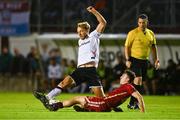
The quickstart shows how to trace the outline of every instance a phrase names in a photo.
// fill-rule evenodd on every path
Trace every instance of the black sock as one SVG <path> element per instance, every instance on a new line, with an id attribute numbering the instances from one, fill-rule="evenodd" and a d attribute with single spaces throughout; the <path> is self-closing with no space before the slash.
<path id="1" fill-rule="evenodd" d="M 61 89 L 62 91 L 64 90 L 60 87 L 58 86 L 55 88 Z"/>
<path id="2" fill-rule="evenodd" d="M 131 96 L 129 104 L 130 105 L 132 106 L 139 102 L 137 100 L 135 97 Z M 136 89 L 137 90 L 141 93 L 141 85 L 137 85 L 133 84 L 133 85 Z"/>
<path id="3" fill-rule="evenodd" d="M 63 108 L 64 107 L 62 102 L 57 102 L 56 104 L 58 108 Z"/>
<path id="4" fill-rule="evenodd" d="M 49 110 L 53 111 L 57 111 L 59 108 L 63 108 L 63 103 L 62 102 L 58 102 L 56 103 L 55 103 L 51 105 L 53 107 Z"/>

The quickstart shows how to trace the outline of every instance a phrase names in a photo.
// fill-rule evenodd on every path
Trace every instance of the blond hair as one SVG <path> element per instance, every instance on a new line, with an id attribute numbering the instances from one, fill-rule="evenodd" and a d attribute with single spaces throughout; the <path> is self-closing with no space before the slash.
<path id="1" fill-rule="evenodd" d="M 81 22 L 77 24 L 77 27 L 84 28 L 82 29 L 90 30 L 90 26 L 88 22 Z"/>

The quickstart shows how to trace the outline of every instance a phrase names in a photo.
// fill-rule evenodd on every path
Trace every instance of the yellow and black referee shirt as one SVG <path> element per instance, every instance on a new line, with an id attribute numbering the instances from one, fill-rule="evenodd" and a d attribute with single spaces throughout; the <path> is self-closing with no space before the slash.
<path id="1" fill-rule="evenodd" d="M 143 33 L 143 31 L 139 29 L 138 28 L 138 27 L 134 29 L 129 32 L 126 39 L 125 44 L 125 46 L 130 48 L 131 54 L 130 56 L 135 58 L 145 60 L 149 58 L 149 53 L 150 55 L 151 48 L 153 44 L 156 44 L 156 41 L 154 33 L 151 30 L 147 29 L 146 28 L 145 33 Z"/>

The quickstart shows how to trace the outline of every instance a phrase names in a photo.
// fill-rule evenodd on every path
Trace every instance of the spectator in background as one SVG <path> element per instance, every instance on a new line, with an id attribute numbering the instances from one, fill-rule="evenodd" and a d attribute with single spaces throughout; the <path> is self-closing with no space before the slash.
<path id="1" fill-rule="evenodd" d="M 14 48 L 14 55 L 12 59 L 11 68 L 11 74 L 14 75 L 22 75 L 23 71 L 23 68 L 25 64 L 24 65 L 25 61 L 25 58 L 24 57 L 20 52 L 18 48 Z"/>
<path id="2" fill-rule="evenodd" d="M 47 62 L 49 58 L 48 49 L 48 44 L 42 44 L 41 48 L 42 46 L 42 60 L 45 62 Z"/>
<path id="3" fill-rule="evenodd" d="M 176 64 L 171 58 L 170 60 L 169 58 L 168 63 L 166 70 L 166 94 L 170 95 L 173 94 L 174 94 L 175 90 L 174 92 L 174 87 L 176 83 L 175 84 L 175 80 L 176 76 L 175 77 L 176 69 Z"/>
<path id="4" fill-rule="evenodd" d="M 48 71 L 49 57 L 48 48 L 48 44 L 45 43 L 41 45 L 42 51 L 41 55 L 42 59 L 41 58 L 42 63 L 42 67 L 44 72 L 43 76 L 44 74 L 44 82 L 43 80 L 44 84 L 44 89 L 47 90 L 48 90 L 49 83 L 48 78 Z"/>
<path id="5" fill-rule="evenodd" d="M 29 53 L 27 54 L 27 58 L 32 59 L 30 58 L 34 58 L 34 56 L 36 53 L 36 49 L 33 45 L 32 47 L 31 45 Z"/>
<path id="6" fill-rule="evenodd" d="M 156 95 L 158 94 L 159 84 L 160 80 L 159 75 L 159 70 L 155 70 L 153 66 L 153 71 L 154 69 L 153 74 L 151 81 L 151 94 Z"/>
<path id="7" fill-rule="evenodd" d="M 126 68 L 125 62 L 124 61 L 124 57 L 122 56 L 118 56 L 117 54 L 116 58 L 118 63 L 117 63 L 113 69 L 114 80 L 112 81 L 111 86 L 109 90 L 110 91 L 111 91 L 116 88 L 118 87 L 119 83 L 120 77 L 124 72 Z"/>
<path id="8" fill-rule="evenodd" d="M 111 84 L 114 78 L 113 77 L 113 68 L 111 67 L 111 63 L 108 59 L 105 64 L 105 76 L 106 82 L 105 91 L 108 91 L 111 86 Z"/>
<path id="9" fill-rule="evenodd" d="M 62 80 L 62 72 L 63 74 L 61 67 L 59 63 L 58 64 L 55 58 L 51 58 L 50 60 L 50 64 L 48 66 L 48 77 L 51 87 L 50 89 L 52 89 L 56 87 L 58 83 Z"/>
<path id="10" fill-rule="evenodd" d="M 48 45 L 46 44 L 42 44 L 41 48 L 42 46 L 42 52 L 41 56 L 42 54 L 42 58 L 43 68 L 46 75 L 47 73 L 47 69 L 49 57 L 48 50 Z"/>
<path id="11" fill-rule="evenodd" d="M 66 58 L 63 58 L 61 63 L 63 74 L 63 78 L 65 78 L 68 74 L 68 69 L 67 71 L 68 67 L 68 62 Z"/>
<path id="12" fill-rule="evenodd" d="M 176 76 L 175 79 L 175 83 L 174 90 L 175 90 L 177 94 L 180 94 L 176 91 L 180 91 L 180 86 L 179 88 L 180 84 L 180 78 L 179 80 L 180 76 L 180 61 L 179 54 L 176 50 L 175 55 L 176 53 L 176 58 L 177 62 L 175 76 Z"/>
<path id="13" fill-rule="evenodd" d="M 60 49 L 56 48 L 52 49 L 51 49 L 49 53 L 49 59 L 54 58 L 55 58 L 56 62 L 60 64 L 61 64 L 62 59 L 61 54 L 61 53 Z"/>
<path id="14" fill-rule="evenodd" d="M 32 46 L 30 49 L 30 51 L 27 56 L 27 58 L 30 64 L 30 68 L 32 73 L 35 73 L 40 71 L 39 58 L 41 56 L 39 56 L 36 48 Z"/>
<path id="15" fill-rule="evenodd" d="M 119 75 L 120 77 L 126 68 L 125 61 L 124 62 L 124 57 L 122 56 L 117 56 L 117 62 L 118 62 L 113 69 L 114 77 L 115 75 L 115 80 L 118 80 L 119 82 Z"/>
<path id="16" fill-rule="evenodd" d="M 60 65 L 62 60 L 61 53 L 60 49 L 56 48 L 55 50 L 54 48 L 54 52 L 57 64 L 58 62 Z"/>
<path id="17" fill-rule="evenodd" d="M 155 78 L 155 70 L 152 64 L 150 63 L 152 62 L 148 62 L 148 66 L 147 71 L 146 80 L 143 81 L 143 86 L 145 94 L 148 95 L 150 94 L 150 87 L 152 87 L 153 94 L 155 94 L 156 88 L 156 83 L 157 85 Z"/>
<path id="18" fill-rule="evenodd" d="M 103 87 L 106 88 L 106 82 L 107 82 L 105 78 L 105 69 L 104 62 L 105 61 L 101 60 L 99 61 L 99 65 L 97 69 L 97 72 L 99 76 L 101 81 L 102 81 Z"/>
<path id="19" fill-rule="evenodd" d="M 32 79 L 32 85 L 36 88 L 34 89 L 39 89 L 40 83 L 40 79 L 41 73 L 40 66 L 39 62 L 40 64 L 40 55 L 38 53 L 36 48 L 32 46 L 30 49 L 30 51 L 27 56 L 28 66 L 29 64 L 30 70 L 30 71 Z"/>
<path id="20" fill-rule="evenodd" d="M 10 73 L 10 69 L 11 65 L 10 67 L 12 60 L 13 56 L 12 55 L 9 51 L 7 47 L 5 47 L 2 49 L 2 53 L 0 57 L 0 66 L 1 72 L 4 76 L 5 75 Z"/>
<path id="21" fill-rule="evenodd" d="M 176 71 L 175 74 L 176 78 L 175 76 L 175 87 L 174 85 L 175 91 L 180 91 L 180 86 L 179 88 L 180 84 L 180 59 L 178 59 L 178 63 L 176 67 Z"/>

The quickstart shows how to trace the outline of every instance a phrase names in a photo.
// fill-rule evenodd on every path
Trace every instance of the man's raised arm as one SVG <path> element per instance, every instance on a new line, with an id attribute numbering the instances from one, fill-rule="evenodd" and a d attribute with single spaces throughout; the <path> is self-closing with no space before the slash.
<path id="1" fill-rule="evenodd" d="M 90 6 L 87 8 L 88 11 L 94 15 L 95 15 L 95 16 L 97 19 L 99 23 L 96 28 L 97 32 L 102 33 L 104 30 L 107 22 L 106 21 L 104 18 L 94 7 Z"/>

